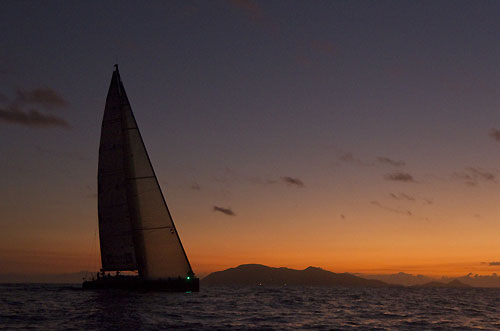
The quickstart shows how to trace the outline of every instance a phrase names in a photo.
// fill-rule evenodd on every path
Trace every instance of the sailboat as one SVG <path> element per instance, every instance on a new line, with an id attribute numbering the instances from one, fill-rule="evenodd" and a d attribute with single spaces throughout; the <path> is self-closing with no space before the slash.
<path id="1" fill-rule="evenodd" d="M 199 291 L 199 280 L 194 274 L 168 208 L 153 168 L 119 74 L 118 65 L 115 65 L 106 101 L 101 130 L 98 167 L 98 209 L 99 233 L 102 270 L 91 280 L 84 281 L 83 289 L 105 289 L 109 288 L 132 289 L 147 289 L 173 291 Z M 132 275 L 124 275 L 124 271 L 133 271 Z"/>

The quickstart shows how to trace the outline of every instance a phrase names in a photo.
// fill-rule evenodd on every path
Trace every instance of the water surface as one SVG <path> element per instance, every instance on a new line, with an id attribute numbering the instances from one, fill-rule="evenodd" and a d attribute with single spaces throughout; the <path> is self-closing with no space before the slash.
<path id="1" fill-rule="evenodd" d="M 384 330 L 411 330 L 434 329 L 450 330 L 487 329 L 500 329 L 500 289 L 387 288 L 247 287 L 240 288 L 222 287 L 205 287 L 198 293 L 145 293 L 118 291 L 83 291 L 76 285 L 32 284 L 0 284 L 0 329 L 103 330 L 115 329 L 136 330 L 182 329 L 186 330 L 241 329 L 283 329 L 346 330 L 361 329 Z"/>

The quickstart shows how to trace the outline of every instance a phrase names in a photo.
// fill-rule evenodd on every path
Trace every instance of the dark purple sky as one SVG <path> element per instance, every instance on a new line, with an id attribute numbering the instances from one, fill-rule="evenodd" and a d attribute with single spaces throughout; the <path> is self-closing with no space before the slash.
<path id="1" fill-rule="evenodd" d="M 480 263 L 500 258 L 497 238 L 500 190 L 497 183 L 500 146 L 491 134 L 500 124 L 500 41 L 500 1 L 242 1 L 3 1 L 0 5 L 0 167 L 2 175 L 0 190 L 0 262 L 0 267 L 15 272 L 41 272 L 47 270 L 30 262 L 41 254 L 61 270 L 86 269 L 83 261 L 96 227 L 96 169 L 100 124 L 113 64 L 118 63 L 130 101 L 183 241 L 196 269 L 204 271 L 250 261 L 289 266 L 316 265 L 345 271 L 434 269 L 449 273 L 475 269 Z M 357 252 L 351 260 L 344 258 L 346 251 Z M 69 245 L 75 256 L 61 254 Z"/>

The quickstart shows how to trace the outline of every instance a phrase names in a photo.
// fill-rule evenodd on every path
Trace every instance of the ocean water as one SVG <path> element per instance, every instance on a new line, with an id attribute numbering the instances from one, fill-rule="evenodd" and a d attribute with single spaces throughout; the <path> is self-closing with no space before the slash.
<path id="1" fill-rule="evenodd" d="M 368 288 L 352 288 L 246 287 L 242 288 L 220 287 L 205 287 L 198 293 L 145 293 L 118 291 L 81 291 L 78 285 L 26 284 L 0 284 L 0 329 L 87 330 L 153 330 L 170 329 L 193 330 L 280 330 L 284 329 L 339 330 L 367 329 L 376 330 L 437 330 L 500 329 L 500 289 L 488 289 L 470 288 L 466 289 Z"/>

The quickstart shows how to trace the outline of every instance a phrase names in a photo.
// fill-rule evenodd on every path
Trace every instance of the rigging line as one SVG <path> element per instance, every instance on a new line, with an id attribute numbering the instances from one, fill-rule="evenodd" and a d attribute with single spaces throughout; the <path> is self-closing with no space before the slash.
<path id="1" fill-rule="evenodd" d="M 95 227 L 93 243 L 93 254 L 94 266 L 93 264 L 94 270 L 98 269 L 98 264 L 97 247 L 97 238 L 98 224 L 96 224 Z"/>
<path id="2" fill-rule="evenodd" d="M 90 277 L 89 273 L 92 274 L 97 264 L 96 254 L 96 244 L 97 228 L 97 224 L 96 224 L 93 238 L 91 241 L 91 246 L 89 250 L 89 256 L 87 264 L 86 277 Z"/>

